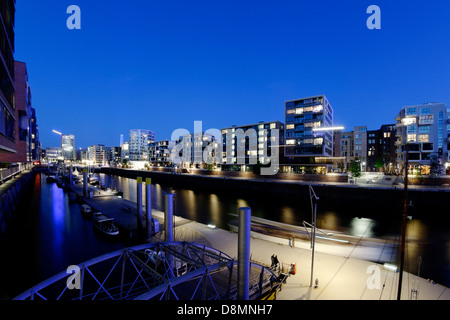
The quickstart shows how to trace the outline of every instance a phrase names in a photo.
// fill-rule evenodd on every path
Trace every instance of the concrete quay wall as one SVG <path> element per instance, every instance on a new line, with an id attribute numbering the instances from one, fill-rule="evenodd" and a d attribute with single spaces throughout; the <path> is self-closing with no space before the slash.
<path id="1" fill-rule="evenodd" d="M 0 186 L 0 236 L 5 232 L 8 222 L 11 218 L 18 207 L 20 202 L 24 197 L 29 189 L 32 183 L 35 174 L 33 170 L 25 170 L 25 171 L 11 179 L 6 182 Z"/>

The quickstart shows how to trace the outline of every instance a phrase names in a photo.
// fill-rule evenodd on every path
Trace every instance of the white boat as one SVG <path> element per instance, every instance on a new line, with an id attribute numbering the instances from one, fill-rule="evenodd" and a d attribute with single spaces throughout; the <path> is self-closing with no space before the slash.
<path id="1" fill-rule="evenodd" d="M 92 212 L 92 210 L 90 206 L 86 204 L 82 204 L 81 207 L 81 213 L 84 214 L 91 214 Z"/>
<path id="2" fill-rule="evenodd" d="M 119 230 L 117 226 L 115 225 L 114 221 L 115 220 L 104 215 L 100 212 L 96 212 L 98 213 L 94 213 L 93 217 L 94 221 L 94 227 L 98 230 L 108 235 L 117 235 L 119 234 Z"/>

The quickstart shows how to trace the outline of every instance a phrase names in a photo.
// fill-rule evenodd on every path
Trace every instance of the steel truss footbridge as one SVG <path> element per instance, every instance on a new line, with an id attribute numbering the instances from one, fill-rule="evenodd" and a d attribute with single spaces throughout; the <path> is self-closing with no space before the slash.
<path id="1" fill-rule="evenodd" d="M 89 260 L 72 267 L 71 272 L 64 271 L 46 280 L 17 296 L 14 300 L 156 300 L 232 300 L 237 299 L 237 261 L 220 251 L 207 246 L 189 242 L 159 242 L 144 244 L 115 251 Z M 276 296 L 276 292 L 280 289 L 284 279 L 268 268 L 250 261 L 249 298 L 253 300 Z"/>

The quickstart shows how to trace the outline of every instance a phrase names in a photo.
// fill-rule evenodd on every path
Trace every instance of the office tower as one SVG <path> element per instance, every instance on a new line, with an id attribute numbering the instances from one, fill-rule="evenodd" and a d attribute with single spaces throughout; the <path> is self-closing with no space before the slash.
<path id="1" fill-rule="evenodd" d="M 129 161 L 148 161 L 148 150 L 150 143 L 155 141 L 155 134 L 153 131 L 144 129 L 133 129 L 129 131 Z"/>
<path id="2" fill-rule="evenodd" d="M 3 39 L 0 42 L 0 94 L 0 163 L 14 162 L 16 155 L 16 130 L 15 128 L 17 119 L 16 115 L 14 81 L 14 36 L 15 14 L 15 0 L 5 0 L 0 2 L 0 39 Z"/>
<path id="3" fill-rule="evenodd" d="M 73 135 L 67 135 L 63 134 L 62 136 L 61 134 L 61 141 L 62 155 L 65 161 L 75 161 L 76 159 L 75 146 L 75 136 Z"/>
<path id="4" fill-rule="evenodd" d="M 427 103 L 420 105 L 404 106 L 396 117 L 396 139 L 397 170 L 403 173 L 406 156 L 406 146 L 408 143 L 408 156 L 409 168 L 412 173 L 428 174 L 432 173 L 431 166 L 433 162 L 438 164 L 443 169 L 448 166 L 449 159 L 448 150 L 448 115 L 445 103 Z"/>

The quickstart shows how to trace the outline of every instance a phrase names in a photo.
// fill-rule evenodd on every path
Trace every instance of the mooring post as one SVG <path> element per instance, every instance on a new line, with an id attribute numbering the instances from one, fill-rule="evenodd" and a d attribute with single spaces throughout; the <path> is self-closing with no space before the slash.
<path id="1" fill-rule="evenodd" d="M 141 235 L 143 225 L 142 220 L 142 177 L 137 177 L 137 193 L 136 191 L 137 199 L 137 230 L 139 235 Z"/>
<path id="2" fill-rule="evenodd" d="M 164 193 L 165 195 L 165 205 L 164 226 L 164 230 L 165 234 L 164 241 L 172 241 L 174 240 L 173 233 L 173 205 L 174 193 Z"/>
<path id="3" fill-rule="evenodd" d="M 238 239 L 238 300 L 249 300 L 249 279 L 250 257 L 250 241 L 251 219 L 251 209 L 248 207 L 239 208 L 239 216 Z"/>
<path id="4" fill-rule="evenodd" d="M 148 236 L 151 236 L 153 232 L 152 227 L 152 220 L 151 201 L 151 178 L 146 178 L 145 185 L 146 183 L 146 206 L 147 232 Z"/>

